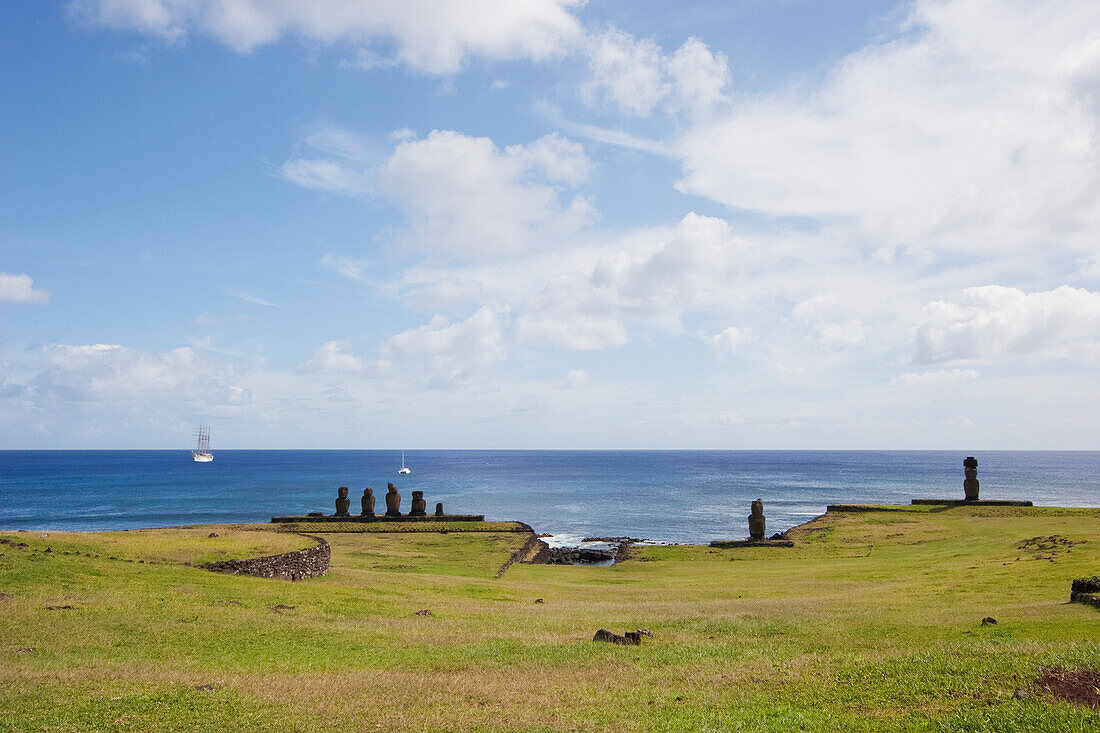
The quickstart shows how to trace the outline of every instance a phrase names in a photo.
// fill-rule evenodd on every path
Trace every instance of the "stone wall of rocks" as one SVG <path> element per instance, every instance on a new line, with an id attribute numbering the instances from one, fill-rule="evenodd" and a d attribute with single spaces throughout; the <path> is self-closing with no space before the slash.
<path id="1" fill-rule="evenodd" d="M 1100 608 L 1100 576 L 1095 576 L 1090 578 L 1082 578 L 1073 580 L 1071 587 L 1071 602 L 1076 602 L 1090 605 Z"/>
<path id="2" fill-rule="evenodd" d="M 328 542 L 322 538 L 310 535 L 304 535 L 319 542 L 316 546 L 287 553 L 252 559 L 222 561 L 201 566 L 205 569 L 217 572 L 296 581 L 327 574 L 331 556 L 331 550 Z"/>

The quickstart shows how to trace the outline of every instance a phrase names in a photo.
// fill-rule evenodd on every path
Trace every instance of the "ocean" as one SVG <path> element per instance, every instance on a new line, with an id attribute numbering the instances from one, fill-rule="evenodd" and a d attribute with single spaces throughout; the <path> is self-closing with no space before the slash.
<path id="1" fill-rule="evenodd" d="M 372 486 L 382 512 L 387 481 L 398 485 L 406 512 L 413 490 L 424 490 L 430 513 L 441 500 L 448 512 L 485 514 L 487 520 L 519 520 L 562 542 L 592 536 L 627 536 L 661 541 L 698 543 L 745 536 L 751 500 L 763 499 L 769 535 L 821 515 L 830 503 L 907 503 L 914 497 L 962 498 L 963 458 L 976 455 L 982 499 L 1031 499 L 1036 505 L 1100 506 L 1100 451 L 405 451 L 412 475 L 398 476 L 400 451 L 215 450 L 214 463 L 195 464 L 187 451 L 0 451 L 0 530 L 27 529 L 95 531 L 205 523 L 268 522 L 273 515 L 333 512 L 338 486 L 349 486 L 353 512 L 357 512 L 363 487 Z"/>

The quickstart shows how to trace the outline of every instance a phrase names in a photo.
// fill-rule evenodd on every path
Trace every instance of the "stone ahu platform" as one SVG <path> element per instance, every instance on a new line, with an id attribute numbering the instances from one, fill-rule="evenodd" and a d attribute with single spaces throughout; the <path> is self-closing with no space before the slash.
<path id="1" fill-rule="evenodd" d="M 357 522 L 362 523 L 385 522 L 484 522 L 484 515 L 461 514 L 403 515 L 392 516 L 388 515 L 365 516 L 359 515 L 326 515 L 319 513 L 315 514 L 272 517 L 271 523 L 322 522 Z"/>
<path id="2" fill-rule="evenodd" d="M 1033 502 L 1028 500 L 980 500 L 976 499 L 972 500 L 956 500 L 924 498 L 918 498 L 911 501 L 912 505 L 966 506 L 1004 506 L 1027 507 L 1033 506 Z"/>
<path id="3" fill-rule="evenodd" d="M 788 548 L 794 546 L 794 541 L 785 539 L 777 540 L 766 539 L 764 540 L 753 540 L 714 540 L 709 543 L 709 547 L 720 548 L 729 548 L 780 547 Z"/>

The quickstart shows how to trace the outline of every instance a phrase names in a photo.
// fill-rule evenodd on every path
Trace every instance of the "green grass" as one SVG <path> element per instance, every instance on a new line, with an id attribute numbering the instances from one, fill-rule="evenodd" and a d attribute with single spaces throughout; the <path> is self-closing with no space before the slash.
<path id="1" fill-rule="evenodd" d="M 500 579 L 496 573 L 527 537 L 516 532 L 380 531 L 382 525 L 297 526 L 329 539 L 333 553 L 330 575 L 298 583 L 216 574 L 182 564 L 266 554 L 310 545 L 311 541 L 261 524 L 95 534 L 0 533 L 29 547 L 0 546 L 0 631 L 0 730 L 666 730 L 1065 731 L 1098 729 L 1100 714 L 1052 700 L 1031 684 L 1045 665 L 1100 668 L 1100 611 L 1068 602 L 1070 579 L 1100 573 L 1100 510 L 992 507 L 915 507 L 902 511 L 827 515 L 794 531 L 794 549 L 720 549 L 698 546 L 640 547 L 634 560 L 605 569 L 514 564 Z M 641 647 L 618 647 L 589 641 L 596 628 L 653 630 Z M 1056 534 L 1076 544 L 1025 542 Z M 1015 688 L 1029 689 L 1031 699 L 1012 699 Z M 996 627 L 979 624 L 986 615 L 999 619 Z"/>

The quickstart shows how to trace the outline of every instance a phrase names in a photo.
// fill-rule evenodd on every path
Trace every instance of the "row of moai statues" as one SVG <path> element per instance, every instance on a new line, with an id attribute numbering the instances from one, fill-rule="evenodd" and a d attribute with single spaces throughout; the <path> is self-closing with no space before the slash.
<path id="1" fill-rule="evenodd" d="M 402 516 L 400 510 L 401 496 L 396 487 L 393 483 L 388 483 L 388 491 L 385 497 L 386 503 L 386 509 L 385 516 L 396 517 Z M 364 489 L 363 495 L 361 499 L 361 517 L 375 517 L 375 497 L 372 489 L 368 487 Z M 336 516 L 350 516 L 350 501 L 347 487 L 339 487 L 336 502 Z M 423 497 L 423 491 L 413 491 L 409 516 L 426 516 L 426 502 Z M 435 516 L 443 516 L 444 512 L 442 503 L 436 503 Z"/>

